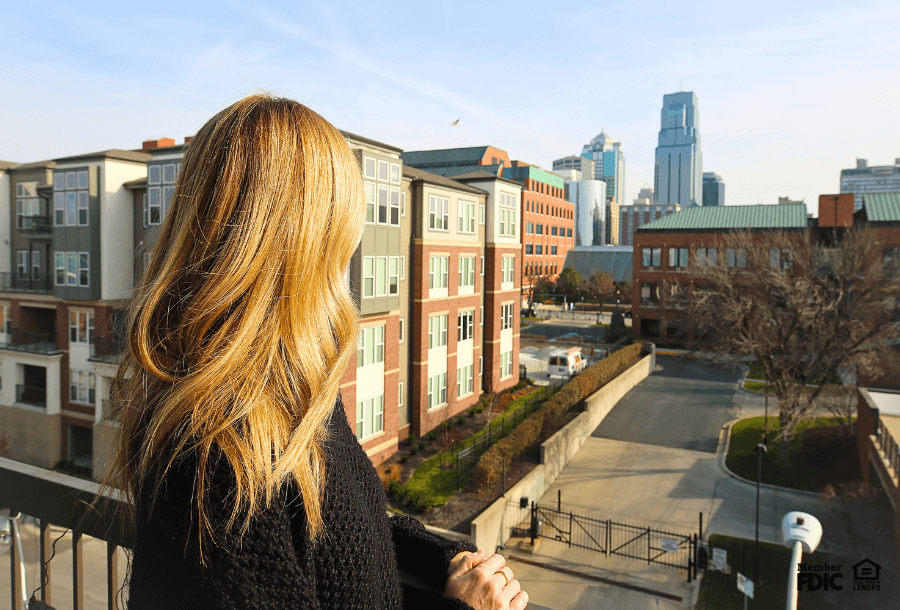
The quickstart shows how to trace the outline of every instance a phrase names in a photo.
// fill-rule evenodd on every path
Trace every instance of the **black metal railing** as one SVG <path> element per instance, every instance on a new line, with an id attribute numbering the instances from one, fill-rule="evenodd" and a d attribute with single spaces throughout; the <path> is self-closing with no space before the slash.
<path id="1" fill-rule="evenodd" d="M 0 291 L 13 292 L 26 292 L 48 294 L 53 292 L 52 275 L 41 272 L 35 274 L 30 267 L 27 273 L 20 275 L 16 272 L 0 272 Z"/>
<path id="2" fill-rule="evenodd" d="M 44 408 L 46 408 L 46 396 L 47 394 L 46 387 L 39 387 L 20 384 L 16 384 L 16 402 Z"/>
<path id="3" fill-rule="evenodd" d="M 479 460 L 489 447 L 504 437 L 536 410 L 545 401 L 554 395 L 568 381 L 562 378 L 549 385 L 538 387 L 528 399 L 514 410 L 494 419 L 481 431 L 471 438 L 464 441 L 451 451 L 455 454 L 457 486 L 458 492 L 469 479 Z"/>
<path id="4" fill-rule="evenodd" d="M 120 361 L 125 351 L 125 342 L 123 337 L 117 333 L 110 333 L 105 335 L 91 338 L 90 345 L 91 347 L 89 359 L 91 360 L 109 363 L 116 364 Z"/>
<path id="5" fill-rule="evenodd" d="M 0 457 L 0 506 L 8 507 L 11 515 L 29 515 L 39 520 L 40 581 L 35 583 L 38 590 L 37 597 L 48 605 L 52 602 L 53 576 L 61 567 L 58 562 L 50 562 L 52 547 L 51 525 L 69 528 L 72 532 L 72 571 L 64 575 L 64 579 L 72 578 L 73 609 L 80 610 L 85 608 L 85 572 L 84 543 L 87 536 L 106 542 L 106 575 L 107 607 L 111 610 L 116 609 L 116 598 L 120 593 L 119 550 L 133 548 L 133 530 L 127 520 L 128 511 L 120 493 L 114 490 L 106 493 L 95 503 L 95 498 L 100 488 L 99 484 L 6 459 Z M 25 610 L 24 597 L 31 594 L 22 590 L 22 575 L 16 529 L 11 527 L 12 541 L 10 553 L 10 588 L 13 610 Z M 400 571 L 400 580 L 404 599 L 414 602 L 403 607 L 412 608 L 416 599 L 431 600 L 440 593 L 433 590 L 430 585 L 410 574 Z M 535 610 L 550 610 L 535 604 L 529 604 Z"/>
<path id="6" fill-rule="evenodd" d="M 17 221 L 17 228 L 22 231 L 38 233 L 52 233 L 52 227 L 51 218 L 48 216 L 18 216 Z"/>
<path id="7" fill-rule="evenodd" d="M 15 328 L 12 328 L 6 336 L 6 341 L 0 344 L 0 348 L 17 351 L 44 354 L 53 354 L 61 351 L 56 344 L 56 333 L 48 332 L 27 331 Z"/>
<path id="8" fill-rule="evenodd" d="M 878 442 L 888 464 L 893 470 L 894 483 L 900 488 L 900 448 L 897 442 L 886 428 L 880 417 L 880 413 L 876 412 L 876 420 L 875 431 Z"/>
<path id="9" fill-rule="evenodd" d="M 620 556 L 681 569 L 688 570 L 688 583 L 697 576 L 697 558 L 699 534 L 682 534 L 618 522 L 612 520 L 589 517 L 562 510 L 561 506 L 555 507 L 538 505 L 532 502 L 529 533 L 533 542 L 537 537 L 564 543 L 571 547 L 581 548 L 602 553 L 606 556 Z"/>

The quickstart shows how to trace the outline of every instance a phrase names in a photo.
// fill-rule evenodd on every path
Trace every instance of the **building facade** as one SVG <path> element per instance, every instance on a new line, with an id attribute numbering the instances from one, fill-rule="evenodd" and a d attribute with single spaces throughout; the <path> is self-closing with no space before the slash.
<path id="1" fill-rule="evenodd" d="M 552 163 L 553 172 L 562 175 L 564 171 L 573 170 L 580 172 L 581 176 L 577 179 L 595 179 L 595 165 L 592 159 L 582 156 L 570 156 L 555 160 Z"/>
<path id="2" fill-rule="evenodd" d="M 601 181 L 588 179 L 584 180 L 565 181 L 564 192 L 565 199 L 573 204 L 575 214 L 574 223 L 575 227 L 574 238 L 574 246 L 608 245 L 606 237 L 606 214 L 608 206 L 606 200 L 606 184 Z M 595 229 L 601 237 L 602 244 L 595 244 Z M 598 218 L 603 218 L 598 227 L 594 220 Z"/>
<path id="3" fill-rule="evenodd" d="M 724 183 L 719 175 L 713 172 L 703 172 L 703 183 L 702 206 L 724 206 L 725 188 Z"/>
<path id="4" fill-rule="evenodd" d="M 474 147 L 403 152 L 401 157 L 405 165 L 426 170 L 432 173 L 446 177 L 452 177 L 476 171 L 483 171 L 500 176 L 504 168 L 510 167 L 510 160 L 508 155 L 505 151 L 489 145 Z"/>
<path id="5" fill-rule="evenodd" d="M 661 124 L 656 151 L 654 183 L 655 203 L 659 205 L 679 204 L 683 207 L 698 206 L 702 203 L 702 157 L 699 127 L 699 114 L 697 96 L 692 92 L 681 92 L 664 95 L 661 113 Z"/>
<path id="6" fill-rule="evenodd" d="M 612 138 L 602 132 L 583 147 L 581 156 L 594 162 L 594 179 L 605 182 L 607 186 L 607 202 L 614 200 L 620 203 L 625 202 L 625 159 L 622 149 L 621 142 L 614 142 Z"/>
<path id="7" fill-rule="evenodd" d="M 863 204 L 863 196 L 872 193 L 895 193 L 900 192 L 900 158 L 896 158 L 893 165 L 877 166 L 869 166 L 866 159 L 857 159 L 856 168 L 841 170 L 840 187 L 840 193 L 854 194 L 854 209 L 859 210 Z"/>
<path id="8" fill-rule="evenodd" d="M 619 227 L 618 245 L 625 246 L 632 246 L 635 231 L 642 226 L 681 210 L 681 206 L 676 204 L 663 205 L 649 204 L 636 205 L 620 205 L 618 209 L 619 218 L 618 229 Z"/>

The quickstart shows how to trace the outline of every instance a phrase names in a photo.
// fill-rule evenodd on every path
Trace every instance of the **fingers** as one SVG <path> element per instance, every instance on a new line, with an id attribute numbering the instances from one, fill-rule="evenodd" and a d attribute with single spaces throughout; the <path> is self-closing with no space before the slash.
<path id="1" fill-rule="evenodd" d="M 514 579 L 512 570 L 507 566 L 504 565 L 495 573 L 496 577 L 499 581 L 501 583 L 501 587 L 505 589 Z"/>
<path id="2" fill-rule="evenodd" d="M 493 554 L 479 564 L 476 569 L 482 572 L 485 580 L 489 579 L 492 575 L 505 565 L 505 560 L 500 554 Z"/>
<path id="3" fill-rule="evenodd" d="M 527 607 L 529 599 L 527 592 L 522 590 L 513 598 L 509 604 L 509 610 L 523 610 Z"/>
<path id="4" fill-rule="evenodd" d="M 473 569 L 482 562 L 485 554 L 484 549 L 480 549 L 477 551 L 463 556 L 455 566 L 451 561 L 451 569 L 450 578 L 452 579 L 464 575 Z"/>

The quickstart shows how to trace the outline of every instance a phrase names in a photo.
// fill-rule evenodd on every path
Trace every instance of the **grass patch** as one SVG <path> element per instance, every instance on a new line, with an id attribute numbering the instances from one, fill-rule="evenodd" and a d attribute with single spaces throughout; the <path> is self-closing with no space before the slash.
<path id="1" fill-rule="evenodd" d="M 698 602 L 694 607 L 698 610 L 742 610 L 744 606 L 744 596 L 737 588 L 737 573 L 739 572 L 751 579 L 753 573 L 754 541 L 712 534 L 709 538 L 710 557 L 711 561 L 713 548 L 725 549 L 727 553 L 727 562 L 731 568 L 731 574 L 706 569 L 702 577 Z M 791 556 L 791 550 L 783 546 L 760 542 L 759 547 L 760 562 L 758 582 L 754 582 L 754 598 L 747 600 L 747 609 L 766 609 L 785 608 L 786 602 L 788 572 Z M 742 556 L 746 562 L 743 566 Z"/>
<path id="2" fill-rule="evenodd" d="M 440 468 L 442 455 L 438 454 L 420 464 L 408 482 L 402 488 L 408 494 L 412 494 L 419 497 L 428 499 L 436 506 L 443 506 L 456 492 L 456 472 L 455 468 L 444 469 Z"/>
<path id="3" fill-rule="evenodd" d="M 766 379 L 766 375 L 762 364 L 758 361 L 755 360 L 749 363 L 749 371 L 747 375 L 747 379 L 759 380 L 764 382 Z M 833 375 L 829 380 L 829 384 L 834 385 L 840 385 L 841 381 L 837 375 Z M 815 379 L 809 382 L 813 385 L 818 385 L 821 383 L 821 379 Z"/>
<path id="4" fill-rule="evenodd" d="M 800 425 L 791 442 L 791 467 L 782 467 L 777 464 L 778 445 L 774 440 L 775 432 L 769 432 L 768 452 L 763 456 L 762 469 L 762 483 L 806 491 L 821 492 L 826 485 L 860 480 L 857 444 L 855 436 L 846 436 L 834 418 L 820 418 Z M 757 480 L 758 458 L 755 447 L 762 439 L 764 428 L 764 417 L 743 419 L 733 426 L 726 463 L 730 470 L 741 477 L 753 481 Z M 778 417 L 769 417 L 769 428 L 777 431 Z"/>
<path id="5" fill-rule="evenodd" d="M 764 381 L 746 381 L 743 386 L 745 390 L 757 393 L 768 393 L 770 395 L 774 395 L 775 391 L 773 386 L 769 385 L 767 392 L 766 391 L 766 385 Z M 827 386 L 820 395 L 840 394 L 846 390 L 841 386 Z M 804 390 L 807 394 L 811 394 L 817 388 L 815 387 L 806 386 Z"/>
<path id="6" fill-rule="evenodd" d="M 535 317 L 524 317 L 523 316 L 522 321 L 534 322 L 541 321 L 541 318 Z"/>

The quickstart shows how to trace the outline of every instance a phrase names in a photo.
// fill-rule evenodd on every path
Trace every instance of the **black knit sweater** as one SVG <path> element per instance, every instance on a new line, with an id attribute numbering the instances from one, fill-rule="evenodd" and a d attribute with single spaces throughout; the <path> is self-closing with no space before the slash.
<path id="1" fill-rule="evenodd" d="M 350 428 L 339 396 L 328 426 L 325 496 L 322 511 L 324 526 L 322 538 L 310 545 L 305 512 L 298 493 L 287 491 L 283 502 L 278 502 L 254 516 L 244 537 L 216 535 L 217 544 L 203 544 L 207 567 L 201 568 L 198 554 L 194 492 L 196 461 L 184 460 L 168 474 L 150 514 L 146 514 L 147 496 L 142 494 L 138 502 L 138 522 L 129 590 L 130 610 L 178 608 L 255 609 L 396 609 L 404 608 L 397 566 L 427 581 L 436 591 L 444 591 L 449 560 L 459 551 L 477 549 L 471 542 L 455 542 L 431 533 L 411 516 L 387 517 L 385 494 L 374 468 Z M 209 486 L 207 505 L 210 523 L 226 523 L 233 505 L 234 479 L 226 460 L 219 460 Z M 430 608 L 471 610 L 467 603 L 435 593 L 426 606 Z"/>

